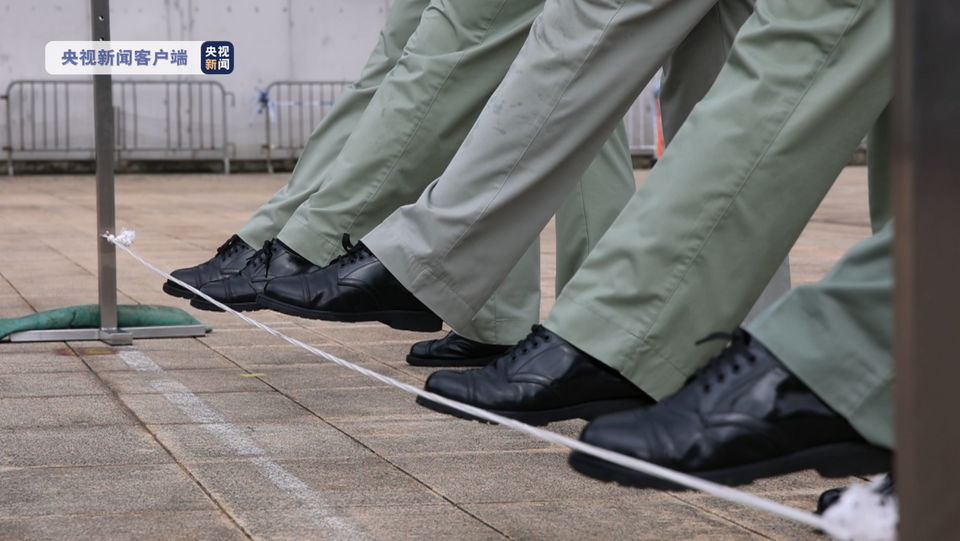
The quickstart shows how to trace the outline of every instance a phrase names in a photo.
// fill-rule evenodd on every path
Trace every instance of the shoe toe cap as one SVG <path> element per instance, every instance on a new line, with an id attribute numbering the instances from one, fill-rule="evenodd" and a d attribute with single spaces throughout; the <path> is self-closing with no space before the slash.
<path id="1" fill-rule="evenodd" d="M 171 272 L 171 276 L 195 288 L 199 288 L 201 286 L 199 273 L 196 267 L 190 267 L 188 268 L 179 269 Z M 181 288 L 183 287 L 171 281 L 167 281 L 176 287 Z"/>
<path id="2" fill-rule="evenodd" d="M 229 292 L 228 284 L 226 284 L 227 280 L 219 280 L 217 281 L 209 282 L 203 285 L 199 288 L 201 292 L 211 297 L 218 299 L 224 298 Z"/>
<path id="3" fill-rule="evenodd" d="M 272 299 L 299 304 L 304 304 L 304 290 L 301 281 L 301 275 L 295 275 L 293 276 L 279 277 L 269 280 L 264 286 L 263 291 L 263 295 Z"/>
<path id="4" fill-rule="evenodd" d="M 586 426 L 580 437 L 581 441 L 598 447 L 648 460 L 657 458 L 653 455 L 650 436 L 645 429 L 642 414 L 637 410 L 632 410 L 599 417 Z"/>
<path id="5" fill-rule="evenodd" d="M 433 373 L 427 380 L 424 387 L 426 391 L 443 396 L 450 399 L 466 403 L 470 403 L 470 387 L 469 374 L 465 372 L 446 370 L 442 370 Z"/>
<path id="6" fill-rule="evenodd" d="M 428 340 L 424 341 L 418 342 L 411 346 L 410 355 L 423 358 L 431 356 L 433 351 L 433 347 L 437 341 L 435 340 Z"/>

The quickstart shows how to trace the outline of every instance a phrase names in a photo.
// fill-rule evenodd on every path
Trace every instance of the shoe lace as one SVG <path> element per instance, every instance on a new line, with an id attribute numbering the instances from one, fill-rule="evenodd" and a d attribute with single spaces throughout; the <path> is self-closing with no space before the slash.
<path id="1" fill-rule="evenodd" d="M 344 233 L 342 240 L 342 245 L 346 253 L 333 259 L 329 264 L 339 263 L 340 267 L 345 267 L 348 263 L 352 264 L 356 262 L 365 260 L 367 256 L 373 255 L 362 242 L 358 242 L 355 246 L 350 240 L 349 233 Z"/>
<path id="2" fill-rule="evenodd" d="M 516 361 L 518 353 L 523 354 L 527 354 L 530 350 L 539 348 L 541 344 L 551 341 L 551 336 L 542 325 L 536 324 L 531 327 L 531 333 L 526 337 L 518 342 L 516 346 L 512 347 L 509 351 L 511 358 L 511 362 Z"/>
<path id="3" fill-rule="evenodd" d="M 235 253 L 241 250 L 243 240 L 237 235 L 233 235 L 229 240 L 217 249 L 217 254 L 221 259 L 221 261 L 226 261 L 226 259 Z"/>
<path id="4" fill-rule="evenodd" d="M 263 247 L 255 252 L 253 256 L 249 259 L 245 268 L 263 264 L 265 272 L 269 273 L 269 266 L 272 259 L 273 255 L 278 249 L 274 240 L 272 239 L 264 242 Z"/>
<path id="5" fill-rule="evenodd" d="M 729 342 L 722 351 L 710 359 L 706 365 L 698 369 L 690 379 L 701 384 L 704 392 L 710 392 L 712 383 L 722 383 L 726 378 L 723 368 L 729 365 L 733 373 L 738 373 L 743 363 L 752 364 L 756 362 L 756 356 L 749 350 L 750 336 L 740 328 L 731 333 L 719 332 L 712 333 L 706 337 L 697 341 L 696 345 L 715 340 L 722 339 Z"/>

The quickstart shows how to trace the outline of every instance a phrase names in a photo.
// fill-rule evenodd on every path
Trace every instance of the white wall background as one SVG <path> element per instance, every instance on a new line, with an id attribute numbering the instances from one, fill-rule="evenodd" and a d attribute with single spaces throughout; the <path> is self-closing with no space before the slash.
<path id="1" fill-rule="evenodd" d="M 229 76 L 192 78 L 198 80 L 216 80 L 236 96 L 236 106 L 227 108 L 230 141 L 236 144 L 238 158 L 263 158 L 264 124 L 262 115 L 249 125 L 257 90 L 276 80 L 356 80 L 375 43 L 393 0 L 111 0 L 111 38 L 118 40 L 229 40 L 237 47 L 235 71 Z M 0 92 L 5 92 L 11 80 L 51 80 L 57 77 L 46 74 L 43 63 L 44 47 L 49 40 L 90 40 L 90 6 L 87 0 L 0 0 Z M 0 138 L 6 146 L 6 114 L 0 111 Z M 73 120 L 76 131 L 81 129 L 83 117 Z"/>

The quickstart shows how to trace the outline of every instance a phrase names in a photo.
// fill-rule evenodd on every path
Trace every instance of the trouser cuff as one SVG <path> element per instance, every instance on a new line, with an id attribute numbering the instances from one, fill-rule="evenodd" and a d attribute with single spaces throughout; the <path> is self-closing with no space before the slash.
<path id="1" fill-rule="evenodd" d="M 454 290 L 419 262 L 402 240 L 391 231 L 383 227 L 378 227 L 362 239 L 364 243 L 404 287 L 458 333 L 468 326 L 481 307 L 473 307 Z"/>
<path id="2" fill-rule="evenodd" d="M 678 369 L 653 347 L 651 343 L 620 327 L 596 311 L 587 303 L 583 303 L 562 293 L 543 326 L 549 329 L 589 355 L 616 370 L 653 398 L 659 400 L 679 390 L 689 376 Z"/>

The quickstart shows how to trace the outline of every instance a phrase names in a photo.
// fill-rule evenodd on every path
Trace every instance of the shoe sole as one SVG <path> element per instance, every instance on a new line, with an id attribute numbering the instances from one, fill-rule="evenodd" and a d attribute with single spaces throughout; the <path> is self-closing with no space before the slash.
<path id="1" fill-rule="evenodd" d="M 735 486 L 749 483 L 757 479 L 782 475 L 814 468 L 820 475 L 829 478 L 872 475 L 891 471 L 891 452 L 867 444 L 845 443 L 821 446 L 778 458 L 725 469 L 688 473 L 696 477 L 729 486 Z M 642 488 L 653 488 L 667 490 L 687 490 L 683 486 L 630 469 L 574 450 L 568 458 L 569 465 L 582 474 L 606 482 L 616 482 L 621 485 Z"/>
<path id="2" fill-rule="evenodd" d="M 349 313 L 330 312 L 306 309 L 281 302 L 259 295 L 256 302 L 261 306 L 285 314 L 310 319 L 353 323 L 357 322 L 378 321 L 398 330 L 421 332 L 435 332 L 442 329 L 442 320 L 437 316 L 430 313 L 406 311 L 384 311 Z"/>
<path id="3" fill-rule="evenodd" d="M 200 297 L 195 297 L 190 301 L 190 305 L 195 308 L 206 311 L 219 312 L 224 312 L 222 309 Z M 258 311 L 264 308 L 256 302 L 240 303 L 229 303 L 223 302 L 223 304 L 238 312 Z"/>
<path id="4" fill-rule="evenodd" d="M 483 357 L 467 358 L 454 360 L 448 359 L 428 358 L 411 355 L 407 355 L 406 360 L 408 364 L 412 366 L 431 367 L 452 367 L 456 368 L 477 367 L 484 367 L 503 356 L 501 354 Z"/>
<path id="5" fill-rule="evenodd" d="M 162 290 L 169 295 L 180 298 L 188 299 L 192 299 L 195 295 L 191 292 L 174 283 L 166 282 L 162 285 Z"/>
<path id="6" fill-rule="evenodd" d="M 541 426 L 549 423 L 577 418 L 588 420 L 604 415 L 637 408 L 650 405 L 648 401 L 636 399 L 618 399 L 581 404 L 558 409 L 533 412 L 522 412 L 491 410 L 487 411 L 534 426 Z M 462 419 L 491 424 L 497 424 L 419 396 L 415 401 L 420 405 L 441 413 L 449 414 Z"/>

